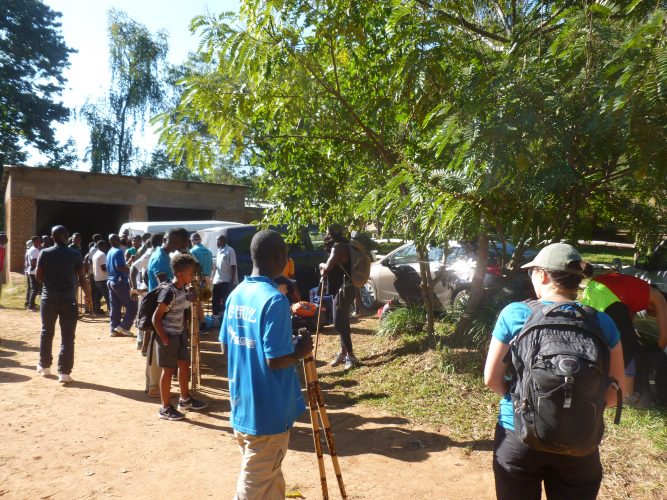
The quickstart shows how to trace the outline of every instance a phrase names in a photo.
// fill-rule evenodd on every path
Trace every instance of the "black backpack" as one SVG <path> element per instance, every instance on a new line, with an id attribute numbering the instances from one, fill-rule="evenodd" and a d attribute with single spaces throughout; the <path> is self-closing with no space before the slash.
<path id="1" fill-rule="evenodd" d="M 594 452 L 602 439 L 604 428 L 603 415 L 606 404 L 605 399 L 608 386 L 616 382 L 609 376 L 610 362 L 610 351 L 596 318 L 595 310 L 570 301 L 546 305 L 538 301 L 526 301 L 532 312 L 521 331 L 510 343 L 510 354 L 515 376 L 510 390 L 514 414 L 515 433 L 525 444 L 534 449 L 563 455 L 584 456 Z M 615 383 L 618 393 L 618 403 L 614 423 L 619 424 L 622 401 L 620 388 Z"/>
<path id="2" fill-rule="evenodd" d="M 152 330 L 154 329 L 152 321 L 153 315 L 157 308 L 159 295 L 162 290 L 173 286 L 171 282 L 169 281 L 160 283 L 157 287 L 150 291 L 143 297 L 139 306 L 136 322 L 136 326 L 139 330 L 146 331 Z M 173 299 L 167 308 L 167 312 L 170 310 L 173 304 Z"/>

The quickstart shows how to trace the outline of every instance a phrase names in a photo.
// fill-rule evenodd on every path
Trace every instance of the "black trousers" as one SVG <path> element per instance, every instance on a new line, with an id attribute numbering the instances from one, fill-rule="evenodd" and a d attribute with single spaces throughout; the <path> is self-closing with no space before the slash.
<path id="1" fill-rule="evenodd" d="M 72 370 L 74 361 L 74 345 L 78 311 L 76 300 L 47 300 L 41 303 L 41 311 L 42 327 L 40 343 L 40 365 L 45 368 L 51 367 L 53 359 L 52 354 L 52 346 L 55 333 L 55 328 L 56 320 L 59 320 L 61 336 L 61 344 L 58 362 L 58 372 L 62 374 L 70 374 Z"/>
<path id="2" fill-rule="evenodd" d="M 101 299 L 104 298 L 108 310 L 110 310 L 110 304 L 109 291 L 106 280 L 101 281 L 93 281 L 94 285 L 93 289 L 95 290 L 94 301 L 94 311 L 97 312 L 101 310 Z"/>
<path id="3" fill-rule="evenodd" d="M 41 292 L 41 285 L 34 274 L 28 274 L 29 282 L 29 290 L 27 302 L 27 307 L 34 309 L 35 307 L 36 296 Z"/>
<path id="4" fill-rule="evenodd" d="M 630 312 L 626 305 L 621 302 L 615 302 L 606 308 L 604 312 L 612 318 L 616 325 L 620 333 L 620 337 L 622 346 L 624 361 L 624 366 L 627 367 L 630 363 L 638 354 L 640 347 L 637 334 L 633 324 Z"/>
<path id="5" fill-rule="evenodd" d="M 355 287 L 345 281 L 333 298 L 334 308 L 334 326 L 340 337 L 340 341 L 341 349 L 345 349 L 348 354 L 353 355 L 353 349 L 351 337 L 350 316 L 351 307 L 356 296 L 356 291 Z"/>
<path id="6" fill-rule="evenodd" d="M 553 454 L 532 449 L 521 442 L 514 432 L 497 425 L 494 442 L 493 467 L 495 481 L 496 495 L 499 500 L 541 500 L 541 485 L 544 481 L 546 497 L 550 500 L 594 500 L 597 496 L 602 478 L 602 470 L 598 449 L 591 455 L 576 457 Z"/>
<path id="7" fill-rule="evenodd" d="M 212 315 L 220 315 L 224 314 L 226 300 L 230 293 L 231 287 L 229 282 L 224 282 L 220 283 L 214 283 L 212 290 Z"/>

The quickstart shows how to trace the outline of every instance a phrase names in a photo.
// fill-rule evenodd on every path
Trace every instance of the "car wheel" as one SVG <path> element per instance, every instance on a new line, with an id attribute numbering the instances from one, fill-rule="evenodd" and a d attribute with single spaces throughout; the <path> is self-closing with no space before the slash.
<path id="1" fill-rule="evenodd" d="M 377 306 L 378 302 L 374 286 L 369 280 L 360 290 L 362 306 L 367 309 L 371 309 Z"/>

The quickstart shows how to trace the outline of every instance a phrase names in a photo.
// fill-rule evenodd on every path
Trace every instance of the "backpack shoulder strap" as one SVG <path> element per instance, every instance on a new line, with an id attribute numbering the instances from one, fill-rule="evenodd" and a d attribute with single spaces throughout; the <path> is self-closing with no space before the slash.
<path id="1" fill-rule="evenodd" d="M 158 286 L 163 289 L 167 289 L 168 288 L 172 289 L 172 293 L 173 291 L 173 283 L 169 280 L 170 281 L 161 282 Z M 167 310 L 166 308 L 165 314 L 169 312 L 172 308 L 174 303 L 174 298 L 172 298 L 172 300 L 167 306 Z M 159 293 L 158 291 L 158 295 L 159 297 Z"/>

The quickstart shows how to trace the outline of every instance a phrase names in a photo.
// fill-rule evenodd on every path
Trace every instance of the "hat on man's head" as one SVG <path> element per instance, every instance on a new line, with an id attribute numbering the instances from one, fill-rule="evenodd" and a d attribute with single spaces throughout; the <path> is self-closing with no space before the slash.
<path id="1" fill-rule="evenodd" d="M 532 261 L 521 266 L 521 268 L 540 268 L 555 271 L 560 271 L 583 276 L 583 272 L 579 269 L 573 269 L 568 267 L 569 263 L 582 261 L 582 257 L 574 247 L 565 243 L 554 243 L 542 248 Z"/>

